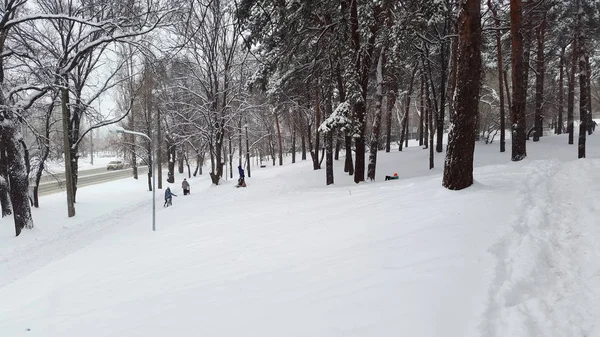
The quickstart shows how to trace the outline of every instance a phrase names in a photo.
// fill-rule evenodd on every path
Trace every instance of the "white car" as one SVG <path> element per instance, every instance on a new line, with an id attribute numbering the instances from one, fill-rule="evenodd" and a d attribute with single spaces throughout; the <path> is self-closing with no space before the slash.
<path id="1" fill-rule="evenodd" d="M 121 161 L 110 161 L 107 166 L 107 170 L 119 170 L 124 168 L 124 163 Z"/>

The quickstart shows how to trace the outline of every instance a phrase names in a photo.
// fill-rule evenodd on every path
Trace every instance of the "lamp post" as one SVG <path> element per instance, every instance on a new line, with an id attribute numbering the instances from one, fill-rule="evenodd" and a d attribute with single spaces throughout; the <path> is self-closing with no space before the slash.
<path id="1" fill-rule="evenodd" d="M 143 137 L 150 141 L 150 152 L 151 160 L 150 170 L 152 177 L 152 230 L 155 231 L 156 229 L 156 204 L 155 200 L 156 188 L 156 176 L 154 168 L 154 148 L 152 140 L 149 136 L 143 133 L 124 129 L 125 128 L 117 128 L 115 132 L 125 134 L 130 134 Z"/>

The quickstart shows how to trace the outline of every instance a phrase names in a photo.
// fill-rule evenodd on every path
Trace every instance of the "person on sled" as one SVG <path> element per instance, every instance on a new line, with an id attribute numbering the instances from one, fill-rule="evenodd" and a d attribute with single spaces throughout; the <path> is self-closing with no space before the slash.
<path id="1" fill-rule="evenodd" d="M 172 205 L 172 196 L 176 196 L 175 197 L 178 195 L 173 194 L 168 186 L 165 191 L 165 202 L 164 207 L 167 207 Z"/>
<path id="2" fill-rule="evenodd" d="M 385 178 L 385 181 L 391 180 L 395 180 L 399 179 L 398 173 L 394 173 L 394 175 L 392 176 L 387 176 L 386 174 Z"/>
<path id="3" fill-rule="evenodd" d="M 241 166 L 242 165 L 238 166 L 239 177 L 237 187 L 246 187 L 245 180 L 245 178 L 244 171 Z"/>
<path id="4" fill-rule="evenodd" d="M 188 181 L 184 178 L 183 182 L 182 183 L 182 187 L 184 195 L 186 195 L 190 194 L 190 185 Z"/>

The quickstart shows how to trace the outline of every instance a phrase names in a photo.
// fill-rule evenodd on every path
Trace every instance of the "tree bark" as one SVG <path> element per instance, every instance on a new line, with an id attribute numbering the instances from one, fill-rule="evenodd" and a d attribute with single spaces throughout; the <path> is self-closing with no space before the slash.
<path id="1" fill-rule="evenodd" d="M 282 166 L 283 164 L 283 149 L 281 132 L 279 118 L 277 111 L 274 109 L 275 120 L 276 124 L 278 140 L 278 151 L 279 165 Z M 317 132 L 317 138 L 318 136 L 318 130 Z"/>
<path id="2" fill-rule="evenodd" d="M 371 180 L 375 180 L 376 167 L 377 155 L 379 143 L 380 132 L 382 112 L 383 94 L 383 70 L 385 66 L 385 49 L 383 46 L 380 51 L 377 66 L 376 75 L 377 79 L 375 99 L 375 114 L 372 127 L 372 134 L 369 152 L 369 161 L 367 173 L 367 178 Z"/>
<path id="3" fill-rule="evenodd" d="M 326 152 L 325 156 L 326 166 L 326 185 L 334 184 L 333 158 L 333 139 L 337 130 L 331 129 L 326 132 L 325 137 L 325 143 Z M 332 88 L 330 84 L 327 85 L 326 102 L 325 100 L 326 108 L 326 115 L 330 117 L 333 113 L 332 99 L 333 93 Z"/>
<path id="4" fill-rule="evenodd" d="M 157 173 L 156 171 L 157 177 L 157 189 L 162 189 L 162 148 L 161 124 L 160 122 L 161 118 L 161 114 L 160 109 L 156 109 L 156 143 L 156 159 Z"/>
<path id="5" fill-rule="evenodd" d="M 585 58 L 586 66 L 586 81 L 587 79 L 586 88 L 588 92 L 587 95 L 587 123 L 586 128 L 589 136 L 593 133 L 594 129 L 592 126 L 593 125 L 592 106 L 592 102 L 591 83 L 592 73 L 591 66 L 589 58 L 589 53 L 586 52 Z"/>
<path id="6" fill-rule="evenodd" d="M 319 127 L 321 119 L 320 105 L 319 96 L 319 89 L 317 85 L 315 96 L 315 136 L 314 149 L 311 145 L 311 156 L 313 163 L 313 169 L 316 170 L 320 169 L 319 155 L 320 143 L 320 136 Z M 310 132 L 308 137 L 311 137 Z"/>
<path id="7" fill-rule="evenodd" d="M 75 201 L 74 180 L 72 170 L 73 166 L 72 165 L 71 153 L 70 143 L 71 145 L 69 130 L 70 130 L 69 125 L 70 117 L 69 96 L 68 83 L 64 83 L 65 88 L 61 88 L 61 103 L 62 113 L 63 135 L 63 147 L 65 166 L 65 181 L 67 196 L 68 217 L 72 217 L 75 216 L 75 209 L 74 205 Z"/>
<path id="8" fill-rule="evenodd" d="M 433 105 L 431 103 L 432 99 L 427 94 L 428 98 L 427 100 L 428 104 L 428 108 L 429 114 L 428 118 L 429 140 L 429 168 L 430 170 L 434 168 L 434 137 L 435 133 L 433 121 L 434 117 L 434 110 L 431 105 Z"/>
<path id="9" fill-rule="evenodd" d="M 418 67 L 418 65 L 415 65 L 412 73 L 409 85 L 409 90 L 406 97 L 405 108 L 404 106 L 405 110 L 404 115 L 402 121 L 402 127 L 400 143 L 400 151 L 402 151 L 402 144 L 404 141 L 403 137 L 404 138 L 406 134 L 406 129 L 408 126 L 408 117 L 410 110 L 411 97 L 412 97 L 414 86 L 414 81 Z"/>
<path id="10" fill-rule="evenodd" d="M 441 69 L 440 90 L 440 103 L 436 126 L 437 128 L 436 152 L 440 153 L 443 152 L 443 139 L 445 118 L 445 114 L 446 96 L 445 97 L 446 90 L 447 62 L 446 58 L 447 52 L 446 41 L 444 37 L 441 42 L 440 65 Z M 448 31 L 449 20 L 447 16 L 444 25 L 444 35 L 447 35 Z"/>
<path id="11" fill-rule="evenodd" d="M 565 48 L 564 45 L 561 49 L 559 64 L 559 84 L 558 82 L 559 89 L 558 96 L 559 94 L 558 101 L 558 118 L 556 130 L 556 134 L 562 134 L 563 126 L 564 122 L 563 121 L 564 99 L 564 62 Z"/>
<path id="12" fill-rule="evenodd" d="M 536 72 L 536 85 L 535 108 L 535 132 L 533 141 L 537 142 L 543 134 L 543 110 L 544 76 L 545 69 L 544 50 L 545 29 L 546 23 L 546 15 L 544 14 L 538 28 L 537 37 L 537 49 Z"/>
<path id="13" fill-rule="evenodd" d="M 33 223 L 28 195 L 28 181 L 26 164 L 21 143 L 22 137 L 20 132 L 15 123 L 15 119 L 10 117 L 5 117 L 2 130 L 2 136 L 6 152 L 6 161 L 9 167 L 8 176 L 8 182 L 10 189 L 10 198 L 14 220 L 16 236 L 20 234 L 22 229 L 26 228 L 30 229 L 33 228 Z M 64 166 L 71 166 L 67 164 Z"/>
<path id="14" fill-rule="evenodd" d="M 429 87 L 427 81 L 427 77 L 428 76 L 424 75 L 425 83 L 424 85 L 425 89 L 425 93 L 424 100 L 425 98 L 424 113 L 424 124 L 423 128 L 424 132 L 423 133 L 424 149 L 428 149 L 429 147 L 429 124 L 430 110 L 430 106 Z"/>
<path id="15" fill-rule="evenodd" d="M 184 171 L 184 150 L 182 145 L 180 145 L 178 150 L 177 153 L 178 169 L 178 173 L 182 174 Z"/>
<path id="16" fill-rule="evenodd" d="M 588 72 L 587 70 L 589 66 L 587 63 L 589 60 L 587 53 L 587 46 L 585 36 L 582 27 L 582 13 L 580 9 L 580 0 L 577 0 L 577 21 L 576 34 L 578 34 L 578 49 L 575 54 L 578 54 L 579 66 L 579 76 L 580 98 L 579 102 L 580 120 L 578 146 L 578 158 L 586 158 L 586 137 L 588 118 L 588 109 L 589 91 L 587 87 L 588 83 Z"/>
<path id="17" fill-rule="evenodd" d="M 296 128 L 294 127 L 293 126 L 291 131 L 292 137 L 292 150 L 291 148 L 292 163 L 293 165 L 296 161 Z"/>
<path id="18" fill-rule="evenodd" d="M 513 99 L 511 111 L 512 127 L 512 150 L 511 157 L 512 161 L 518 161 L 522 160 L 527 156 L 526 147 L 526 92 L 527 88 L 524 74 L 527 66 L 524 62 L 523 51 L 522 18 L 522 7 L 521 0 L 510 0 L 510 6 L 512 45 L 512 63 Z"/>
<path id="19" fill-rule="evenodd" d="M 567 124 L 568 140 L 568 144 L 574 144 L 574 114 L 575 82 L 575 75 L 577 71 L 577 52 L 578 46 L 577 36 L 576 36 L 572 46 L 571 65 L 571 69 L 569 75 L 568 85 L 567 106 Z"/>
<path id="20" fill-rule="evenodd" d="M 398 92 L 398 82 L 394 79 L 390 82 L 390 87 L 388 91 L 387 96 L 388 102 L 386 108 L 386 146 L 385 148 L 387 154 L 391 151 L 391 141 L 392 117 L 392 113 L 395 105 Z"/>
<path id="21" fill-rule="evenodd" d="M 467 0 L 462 3 L 459 19 L 459 53 L 457 75 L 457 81 L 462 84 L 457 88 L 455 114 L 452 119 L 453 123 L 449 136 L 443 178 L 443 186 L 452 190 L 460 190 L 473 185 L 473 161 L 475 142 L 475 131 L 477 126 L 481 68 L 481 43 L 482 45 L 480 0 Z"/>
<path id="22" fill-rule="evenodd" d="M 425 111 L 426 111 L 424 102 L 425 98 L 425 80 L 423 72 L 421 72 L 420 77 L 420 95 L 419 93 L 420 100 L 419 123 L 418 134 L 419 142 L 419 146 L 423 146 L 424 142 L 424 131 Z"/>
<path id="23" fill-rule="evenodd" d="M 251 176 L 251 171 L 250 152 L 249 140 L 248 129 L 247 121 L 246 119 L 245 126 L 245 131 L 246 151 L 246 162 L 247 164 L 246 169 L 246 173 L 249 179 Z"/>
<path id="24" fill-rule="evenodd" d="M 2 213 L 2 217 L 4 217 L 12 214 L 12 210 L 10 198 L 10 191 L 8 169 L 8 159 L 6 151 L 6 145 L 4 140 L 4 136 L 0 133 L 0 202 Z"/>
<path id="25" fill-rule="evenodd" d="M 488 0 L 488 6 L 492 12 L 495 23 L 496 35 L 497 58 L 498 76 L 499 99 L 500 111 L 500 152 L 505 152 L 505 131 L 506 127 L 505 123 L 506 117 L 505 117 L 504 94 L 503 71 L 503 58 L 502 54 L 501 31 L 501 24 L 499 16 L 498 18 L 497 8 L 492 4 L 491 0 Z"/>
<path id="26" fill-rule="evenodd" d="M 301 160 L 305 161 L 307 156 L 306 143 L 306 139 L 305 132 L 300 132 L 301 136 Z"/>
<path id="27" fill-rule="evenodd" d="M 452 118 L 454 115 L 454 97 L 456 89 L 457 79 L 457 74 L 458 52 L 458 38 L 454 38 L 453 42 L 452 51 L 452 64 L 450 72 L 450 76 L 449 95 L 448 94 L 449 102 L 449 118 L 451 124 L 452 122 Z"/>
<path id="28" fill-rule="evenodd" d="M 167 182 L 170 183 L 174 183 L 175 181 L 174 173 L 175 169 L 176 151 L 176 147 L 174 143 L 174 141 L 170 135 L 167 135 L 167 140 L 166 138 L 167 143 L 168 165 L 168 171 Z"/>

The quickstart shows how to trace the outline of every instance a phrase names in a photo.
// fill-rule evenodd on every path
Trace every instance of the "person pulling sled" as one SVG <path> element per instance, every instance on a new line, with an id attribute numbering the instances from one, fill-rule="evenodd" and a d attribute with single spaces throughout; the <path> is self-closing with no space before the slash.
<path id="1" fill-rule="evenodd" d="M 184 178 L 183 182 L 182 183 L 182 187 L 184 195 L 186 195 L 190 194 L 190 185 L 188 181 Z"/>
<path id="2" fill-rule="evenodd" d="M 167 207 L 172 206 L 172 196 L 176 196 L 175 197 L 178 195 L 173 194 L 168 186 L 165 191 L 165 200 L 164 207 Z"/>

